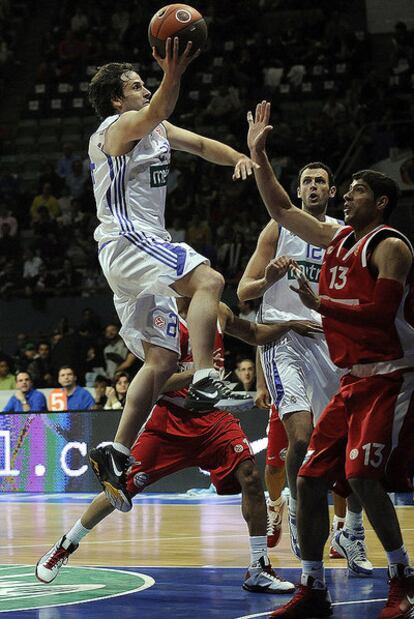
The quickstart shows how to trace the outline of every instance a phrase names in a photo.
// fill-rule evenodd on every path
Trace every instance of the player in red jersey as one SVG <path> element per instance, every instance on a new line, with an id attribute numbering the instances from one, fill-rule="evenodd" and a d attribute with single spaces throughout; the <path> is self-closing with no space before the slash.
<path id="1" fill-rule="evenodd" d="M 413 250 L 406 236 L 386 224 L 398 200 L 398 187 L 393 180 L 378 172 L 367 170 L 354 174 L 349 190 L 344 197 L 345 226 L 318 221 L 294 206 L 274 175 L 265 151 L 266 139 L 269 132 L 270 104 L 264 101 L 256 107 L 255 119 L 249 111 L 248 143 L 252 157 L 261 167 L 254 172 L 257 184 L 268 211 L 280 224 L 307 241 L 326 249 L 320 280 L 319 296 L 312 291 L 304 275 L 292 264 L 298 280 L 297 292 L 304 304 L 320 312 L 331 357 L 336 364 L 349 370 L 342 379 L 340 389 L 327 406 L 313 432 L 305 462 L 300 470 L 298 482 L 298 527 L 303 570 L 300 588 L 289 604 L 275 610 L 271 616 L 297 619 L 327 617 L 332 614 L 330 598 L 325 584 L 322 557 L 329 530 L 327 491 L 332 484 L 345 494 L 352 489 L 359 498 L 387 554 L 390 587 L 388 600 L 378 619 L 408 618 L 414 612 L 414 570 L 410 565 L 396 513 L 386 490 L 408 490 L 414 470 L 413 442 L 414 438 L 414 357 Z M 339 547 L 346 547 L 347 541 L 339 531 L 335 539 Z"/>
<path id="2" fill-rule="evenodd" d="M 228 412 L 215 410 L 201 413 L 187 410 L 184 404 L 194 371 L 194 366 L 187 325 L 180 319 L 180 372 L 174 374 L 164 386 L 163 393 L 143 427 L 132 449 L 133 462 L 127 472 L 127 489 L 132 497 L 151 484 L 168 475 L 188 467 L 196 466 L 210 471 L 212 480 L 219 494 L 242 493 L 242 512 L 248 527 L 250 537 L 251 561 L 243 585 L 244 589 L 254 592 L 284 594 L 294 591 L 294 585 L 280 578 L 273 572 L 267 556 L 266 537 L 266 505 L 260 477 L 249 442 L 241 427 L 238 419 Z M 320 332 L 320 326 L 312 321 L 287 321 L 283 323 L 261 325 L 237 318 L 228 307 L 220 303 L 220 319 L 214 345 L 214 365 L 219 372 L 224 370 L 224 357 L 223 332 L 257 346 L 281 337 L 291 329 L 304 335 Z M 95 498 L 81 518 L 39 561 L 36 567 L 36 577 L 43 582 L 52 582 L 67 559 L 77 548 L 82 538 L 115 509 L 102 492 Z M 179 299 L 181 315 L 185 315 L 188 305 L 187 300 Z"/>

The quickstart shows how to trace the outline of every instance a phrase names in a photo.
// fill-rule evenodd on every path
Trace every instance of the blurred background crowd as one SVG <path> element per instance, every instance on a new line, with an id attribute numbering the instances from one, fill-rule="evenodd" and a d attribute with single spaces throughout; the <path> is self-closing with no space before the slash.
<path id="1" fill-rule="evenodd" d="M 66 0 L 56 3 L 49 0 L 0 0 L 0 84 L 2 88 L 0 135 L 0 312 L 14 312 L 15 303 L 24 303 L 27 310 L 50 314 L 50 326 L 28 331 L 25 325 L 3 332 L 0 341 L 0 390 L 2 383 L 2 361 L 7 375 L 28 370 L 36 387 L 57 387 L 59 368 L 66 364 L 73 368 L 79 382 L 92 387 L 100 375 L 110 384 L 116 372 L 127 372 L 130 378 L 140 365 L 122 344 L 115 316 L 101 316 L 92 301 L 99 295 L 111 295 L 98 266 L 93 231 L 97 224 L 87 155 L 88 137 L 99 124 L 87 100 L 88 83 L 97 66 L 113 60 L 134 62 L 150 91 L 156 90 L 162 72 L 153 60 L 147 38 L 148 19 L 164 2 L 98 0 L 88 4 Z M 173 122 L 245 150 L 246 112 L 261 98 L 271 99 L 273 132 L 269 146 L 273 166 L 283 184 L 295 198 L 297 170 L 307 161 L 322 160 L 335 170 L 339 189 L 337 200 L 331 204 L 330 214 L 341 216 L 341 198 L 352 171 L 410 152 L 414 143 L 414 37 L 411 25 L 402 20 L 388 24 L 387 32 L 376 34 L 369 31 L 366 4 L 358 0 L 320 0 L 317 4 L 304 0 L 264 0 L 236 2 L 196 2 L 210 28 L 207 47 L 186 73 Z M 182 153 L 175 153 L 169 178 L 166 218 L 173 241 L 185 241 L 209 258 L 227 280 L 226 297 L 237 312 L 254 320 L 256 304 L 236 304 L 234 290 L 268 218 L 253 183 L 233 183 L 228 169 L 215 167 Z M 235 372 L 240 361 L 254 359 L 254 350 L 228 343 L 226 371 Z M 404 233 L 413 236 L 412 191 L 404 194 Z M 70 298 L 85 298 L 81 320 L 74 320 L 70 311 Z M 414 158 L 402 167 L 405 183 L 414 185 Z M 57 316 L 54 310 L 56 298 L 69 299 L 68 312 Z"/>

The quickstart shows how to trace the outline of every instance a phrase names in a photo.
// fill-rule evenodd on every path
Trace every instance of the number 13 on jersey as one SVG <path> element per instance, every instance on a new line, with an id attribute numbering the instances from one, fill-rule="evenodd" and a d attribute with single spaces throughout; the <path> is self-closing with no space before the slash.
<path id="1" fill-rule="evenodd" d="M 342 289 L 346 286 L 347 282 L 347 272 L 349 271 L 349 267 L 335 266 L 329 270 L 331 277 L 329 285 L 329 288 L 338 290 Z"/>

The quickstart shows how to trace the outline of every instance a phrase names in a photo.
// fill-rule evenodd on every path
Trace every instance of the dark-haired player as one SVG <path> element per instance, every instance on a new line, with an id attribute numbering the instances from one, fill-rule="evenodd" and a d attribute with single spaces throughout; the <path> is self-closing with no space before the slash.
<path id="1" fill-rule="evenodd" d="M 406 236 L 386 224 L 398 201 L 398 187 L 392 179 L 378 172 L 366 170 L 354 174 L 350 187 L 344 198 L 345 226 L 319 221 L 294 206 L 274 175 L 265 151 L 266 139 L 269 132 L 270 104 L 262 101 L 256 108 L 255 118 L 249 113 L 248 143 L 252 157 L 260 166 L 255 175 L 262 198 L 270 214 L 285 227 L 308 242 L 326 248 L 318 294 L 313 291 L 306 277 L 298 272 L 297 293 L 307 307 L 320 313 L 331 357 L 335 364 L 347 370 L 341 381 L 340 389 L 324 411 L 312 434 L 307 457 L 298 477 L 298 530 L 303 569 L 300 589 L 288 604 L 274 611 L 271 616 L 296 619 L 329 617 L 332 613 L 330 597 L 324 580 L 323 549 L 329 530 L 327 488 L 334 483 L 345 495 L 351 488 L 360 500 L 387 554 L 390 587 L 388 600 L 378 619 L 394 619 L 412 616 L 414 609 L 414 570 L 410 565 L 396 513 L 387 491 L 409 489 L 414 470 L 413 444 L 414 440 L 414 322 L 413 249 Z M 339 548 L 343 545 L 345 534 L 339 531 L 335 539 Z"/>
<path id="2" fill-rule="evenodd" d="M 339 387 L 340 372 L 331 360 L 324 335 L 306 339 L 293 332 L 288 332 L 283 339 L 260 348 L 261 363 L 271 399 L 277 410 L 273 410 L 270 419 L 270 428 L 268 450 L 272 453 L 268 456 L 278 460 L 271 441 L 278 435 L 278 417 L 282 421 L 288 440 L 285 467 L 290 492 L 288 518 L 292 552 L 300 559 L 296 521 L 297 475 L 306 453 L 313 428 L 327 404 Z M 320 273 L 324 252 L 322 248 L 307 242 L 272 219 L 259 236 L 257 246 L 239 283 L 238 294 L 241 300 L 263 297 L 258 319 L 264 323 L 290 319 L 322 321 L 319 313 L 298 303 L 297 295 L 289 289 L 294 277 L 289 266 L 293 258 L 307 275 L 313 289 L 317 294 Z M 326 214 L 329 202 L 336 194 L 336 189 L 333 174 L 329 167 L 321 162 L 309 162 L 299 171 L 297 194 L 301 202 L 301 210 L 319 221 L 337 225 L 339 221 Z M 348 501 L 348 508 L 345 521 L 335 514 L 332 527 L 334 535 L 338 527 L 344 525 L 347 531 L 353 532 L 346 555 L 350 569 L 354 574 L 366 576 L 372 574 L 372 566 L 366 556 L 361 506 L 355 497 L 351 496 Z M 274 546 L 279 535 L 285 501 L 282 496 L 273 498 L 272 488 L 268 488 L 269 546 Z M 339 556 L 337 552 L 331 545 L 330 553 L 331 557 Z M 270 473 L 271 461 L 267 460 L 267 467 Z"/>
<path id="3" fill-rule="evenodd" d="M 174 110 L 179 93 L 181 76 L 197 53 L 190 57 L 191 42 L 179 56 L 177 39 L 166 39 L 166 57 L 162 59 L 153 47 L 153 55 L 163 71 L 162 83 L 152 96 L 130 63 L 110 63 L 101 67 L 91 81 L 89 97 L 102 122 L 90 138 L 89 153 L 99 225 L 95 232 L 101 266 L 114 294 L 114 303 L 122 325 L 120 333 L 131 352 L 146 360 L 131 384 L 114 443 L 106 447 L 92 450 L 90 456 L 94 470 L 114 507 L 127 512 L 132 506 L 125 484 L 125 471 L 131 446 L 140 427 L 148 414 L 166 380 L 176 370 L 179 348 L 178 319 L 174 297 L 184 295 L 192 298 L 188 314 L 196 371 L 187 398 L 187 406 L 200 411 L 213 407 L 252 406 L 253 400 L 245 394 L 233 394 L 213 368 L 213 345 L 218 306 L 224 283 L 222 276 L 210 268 L 208 260 L 184 243 L 173 243 L 165 227 L 164 215 L 168 174 L 172 149 L 189 152 L 215 164 L 234 167 L 233 178 L 243 178 L 252 173 L 253 163 L 248 157 L 226 145 L 175 126 L 167 120 Z"/>

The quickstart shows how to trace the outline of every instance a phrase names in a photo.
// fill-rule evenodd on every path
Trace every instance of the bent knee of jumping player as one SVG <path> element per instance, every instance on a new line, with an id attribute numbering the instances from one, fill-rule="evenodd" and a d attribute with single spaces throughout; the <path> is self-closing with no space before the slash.
<path id="1" fill-rule="evenodd" d="M 180 280 L 176 281 L 172 287 L 180 294 L 185 296 L 192 297 L 197 293 L 204 292 L 210 296 L 220 298 L 223 290 L 225 282 L 222 275 L 205 264 L 202 264 Z"/>

